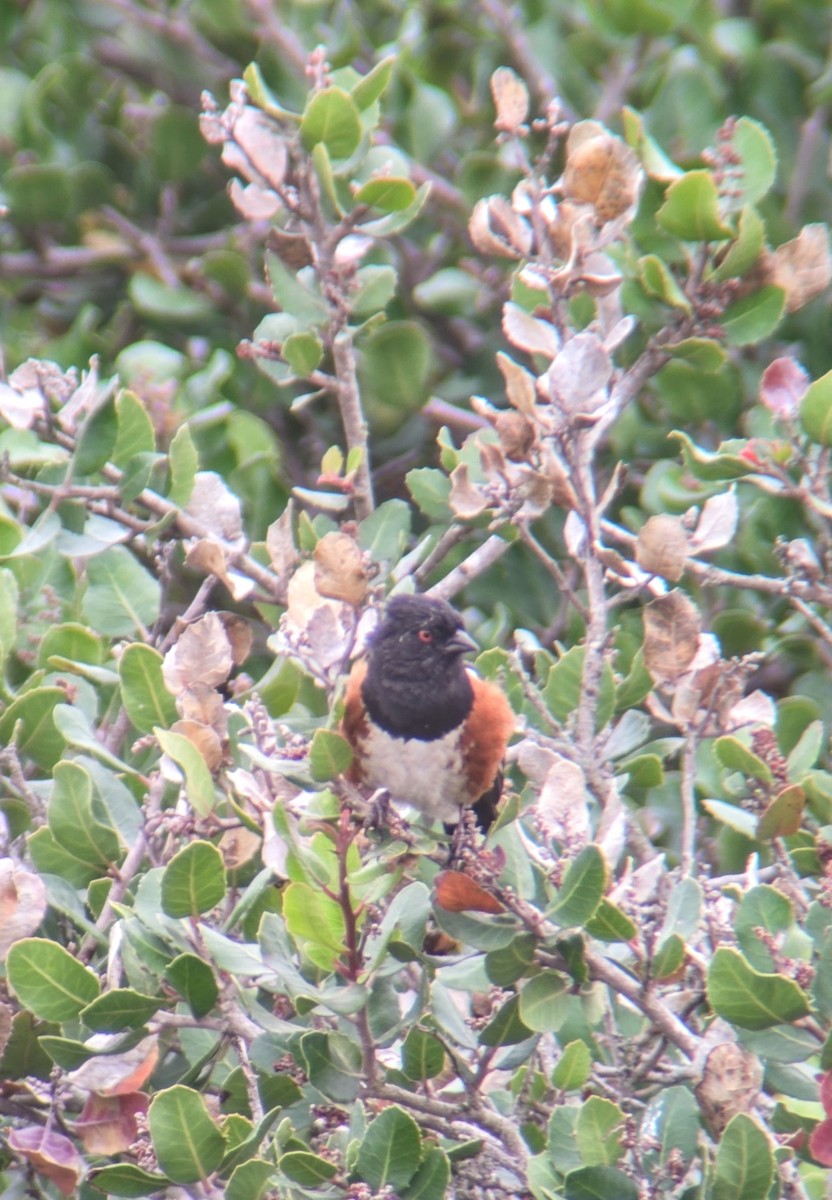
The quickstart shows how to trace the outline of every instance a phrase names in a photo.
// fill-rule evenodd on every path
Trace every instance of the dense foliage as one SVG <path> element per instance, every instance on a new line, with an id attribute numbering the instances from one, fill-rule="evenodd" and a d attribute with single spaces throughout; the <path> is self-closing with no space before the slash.
<path id="1" fill-rule="evenodd" d="M 832 1157 L 832 777 L 830 763 L 832 349 L 828 338 L 830 11 L 825 3 L 608 0 L 349 5 L 35 0 L 0 10 L 0 234 L 3 376 L 0 386 L 0 1183 L 4 1196 L 372 1197 L 822 1198 Z M 502 811 L 485 844 L 471 825 L 449 864 L 446 832 L 385 809 L 345 781 L 351 750 L 338 731 L 345 671 L 393 590 L 426 590 L 455 602 L 482 648 L 476 667 L 503 685 L 518 717 Z"/>

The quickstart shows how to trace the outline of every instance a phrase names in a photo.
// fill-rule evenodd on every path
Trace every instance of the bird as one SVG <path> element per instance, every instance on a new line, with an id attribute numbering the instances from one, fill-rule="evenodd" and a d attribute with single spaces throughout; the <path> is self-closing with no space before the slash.
<path id="1" fill-rule="evenodd" d="M 370 638 L 367 655 L 354 664 L 347 680 L 341 731 L 351 746 L 354 758 L 346 776 L 352 783 L 374 789 L 386 789 L 393 801 L 411 805 L 429 820 L 441 820 L 448 829 L 459 824 L 463 808 L 473 808 L 479 828 L 485 832 L 493 822 L 502 789 L 502 765 L 506 747 L 515 727 L 515 717 L 505 694 L 496 684 L 484 681 L 464 661 L 464 655 L 478 648 L 465 629 L 460 614 L 444 600 L 423 595 L 398 595 L 389 600 L 380 623 Z"/>

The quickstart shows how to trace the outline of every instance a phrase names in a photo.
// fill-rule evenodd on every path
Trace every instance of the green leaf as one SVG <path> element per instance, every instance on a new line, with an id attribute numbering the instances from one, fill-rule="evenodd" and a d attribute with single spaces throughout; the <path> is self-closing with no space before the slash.
<path id="1" fill-rule="evenodd" d="M 807 436 L 815 443 L 825 446 L 832 446 L 832 372 L 831 370 L 811 384 L 802 401 L 800 411 L 800 422 Z"/>
<path id="2" fill-rule="evenodd" d="M 646 1149 L 644 1159 L 651 1176 L 664 1170 L 670 1156 L 686 1165 L 692 1160 L 697 1150 L 700 1127 L 698 1107 L 689 1087 L 677 1085 L 661 1089 L 649 1102 L 642 1119 L 642 1129 L 650 1129 L 652 1146 Z"/>
<path id="3" fill-rule="evenodd" d="M 591 1052 L 585 1042 L 578 1040 L 570 1042 L 564 1047 L 560 1057 L 552 1072 L 551 1079 L 551 1084 L 553 1088 L 564 1091 L 576 1091 L 582 1088 L 589 1077 L 592 1064 Z"/>
<path id="4" fill-rule="evenodd" d="M 179 428 L 171 442 L 168 453 L 170 476 L 170 484 L 166 495 L 169 502 L 183 508 L 190 499 L 193 489 L 195 476 L 199 468 L 199 456 L 187 424 L 183 424 Z"/>
<path id="5" fill-rule="evenodd" d="M 399 1107 L 394 1105 L 383 1110 L 369 1125 L 359 1147 L 355 1165 L 359 1176 L 377 1192 L 384 1188 L 396 1191 L 406 1187 L 413 1178 L 419 1166 L 421 1153 L 421 1140 L 418 1126 L 412 1117 Z"/>
<path id="6" fill-rule="evenodd" d="M 687 313 L 691 312 L 691 305 L 666 263 L 656 255 L 648 255 L 639 259 L 637 266 L 639 280 L 647 293 L 661 300 L 666 304 Z"/>
<path id="7" fill-rule="evenodd" d="M 300 122 L 300 114 L 295 113 L 283 106 L 268 87 L 263 79 L 259 66 L 255 63 L 251 63 L 244 69 L 243 78 L 249 95 L 253 103 L 278 121 L 288 120 L 296 124 Z"/>
<path id="8" fill-rule="evenodd" d="M 623 129 L 626 141 L 636 152 L 649 177 L 665 182 L 669 182 L 678 178 L 685 173 L 664 152 L 656 142 L 646 131 L 642 114 L 629 107 L 624 107 L 622 114 Z"/>
<path id="9" fill-rule="evenodd" d="M 113 755 L 96 735 L 88 716 L 77 705 L 61 704 L 55 707 L 53 714 L 55 725 L 67 744 L 85 752 L 111 767 L 117 770 L 138 775 L 136 770 Z"/>
<path id="10" fill-rule="evenodd" d="M 779 890 L 768 885 L 757 885 L 746 892 L 737 908 L 734 927 L 741 948 L 750 965 L 760 971 L 771 971 L 775 965 L 770 949 L 756 931 L 760 930 L 769 935 L 778 935 L 788 929 L 793 921 L 792 905 L 787 897 Z"/>
<path id="11" fill-rule="evenodd" d="M 774 783 L 774 777 L 768 765 L 758 756 L 746 747 L 738 737 L 731 735 L 727 735 L 716 739 L 714 746 L 715 753 L 721 764 L 725 767 L 760 780 L 766 783 Z"/>
<path id="12" fill-rule="evenodd" d="M 224 899 L 226 892 L 226 871 L 221 853 L 212 843 L 201 840 L 191 842 L 175 854 L 163 871 L 161 887 L 161 901 L 163 910 L 168 916 L 176 918 L 195 917 L 215 907 Z"/>
<path id="13" fill-rule="evenodd" d="M 197 1092 L 180 1084 L 155 1094 L 148 1111 L 148 1120 L 153 1146 L 161 1169 L 169 1179 L 176 1183 L 188 1184 L 207 1179 L 219 1166 L 226 1149 L 225 1140 L 210 1116 L 204 1098 Z"/>
<path id="14" fill-rule="evenodd" d="M 168 1179 L 164 1176 L 148 1172 L 139 1167 L 129 1163 L 123 1163 L 94 1170 L 90 1175 L 89 1182 L 97 1189 L 109 1195 L 134 1198 L 154 1195 L 167 1189 Z"/>
<path id="15" fill-rule="evenodd" d="M 356 204 L 380 209 L 385 212 L 402 212 L 412 205 L 416 198 L 416 187 L 409 178 L 396 178 L 389 175 L 369 180 L 360 187 L 354 198 Z"/>
<path id="16" fill-rule="evenodd" d="M 480 1045 L 492 1047 L 515 1045 L 528 1039 L 533 1036 L 534 1031 L 527 1026 L 520 1015 L 520 1006 L 521 996 L 514 995 L 501 1007 L 479 1035 Z"/>
<path id="17" fill-rule="evenodd" d="M 817 763 L 824 744 L 824 726 L 822 721 L 814 720 L 804 729 L 797 742 L 788 753 L 787 764 L 787 777 L 791 782 L 800 783 Z"/>
<path id="18" fill-rule="evenodd" d="M 76 476 L 86 476 L 94 474 L 111 458 L 116 441 L 118 430 L 118 420 L 114 401 L 111 396 L 105 403 L 87 416 L 78 435 L 78 439 L 73 459 L 73 468 Z"/>
<path id="19" fill-rule="evenodd" d="M 74 662 L 95 665 L 101 664 L 104 657 L 104 649 L 101 639 L 90 629 L 77 623 L 70 622 L 52 626 L 45 632 L 38 646 L 37 666 L 42 667 L 48 665 L 53 657 Z"/>
<path id="20" fill-rule="evenodd" d="M 784 314 L 786 297 L 784 289 L 773 285 L 769 285 L 737 300 L 726 308 L 721 318 L 721 322 L 729 345 L 740 346 L 759 343 L 772 334 L 779 324 Z"/>
<path id="21" fill-rule="evenodd" d="M 427 378 L 431 362 L 430 344 L 422 327 L 413 321 L 389 322 L 373 332 L 365 344 L 359 368 L 363 385 L 372 400 L 403 412 L 418 408 L 427 398 L 426 392 Z"/>
<path id="22" fill-rule="evenodd" d="M 413 500 L 422 512 L 433 522 L 443 522 L 449 519 L 450 511 L 448 500 L 451 488 L 450 480 L 445 473 L 435 468 L 424 467 L 411 469 L 404 479 Z"/>
<path id="23" fill-rule="evenodd" d="M 87 1027 L 97 1032 L 111 1033 L 127 1029 L 139 1028 L 155 1014 L 164 1004 L 163 999 L 145 995 L 131 988 L 116 988 L 108 991 L 98 997 L 81 1012 L 80 1017 Z"/>
<path id="24" fill-rule="evenodd" d="M 547 917 L 562 927 L 569 928 L 582 925 L 594 915 L 602 899 L 607 881 L 607 868 L 602 852 L 597 846 L 590 844 L 583 849 L 568 867 L 557 896 L 546 912 Z"/>
<path id="25" fill-rule="evenodd" d="M 362 1081 L 361 1051 L 354 1041 L 340 1034 L 312 1031 L 302 1035 L 299 1045 L 300 1053 L 304 1068 L 311 1084 L 336 1103 L 351 1103 L 358 1094 Z"/>
<path id="26" fill-rule="evenodd" d="M 214 305 L 210 298 L 203 293 L 180 284 L 168 284 L 148 273 L 139 271 L 131 276 L 127 289 L 129 297 L 139 314 L 148 319 L 166 325 L 191 326 L 200 325 L 210 321 L 215 317 Z"/>
<path id="27" fill-rule="evenodd" d="M 121 856 L 121 846 L 115 831 L 96 817 L 93 808 L 93 788 L 90 774 L 74 760 L 56 763 L 53 774 L 54 783 L 47 810 L 48 826 L 56 842 L 65 850 L 85 866 L 99 874 L 104 874 L 116 865 Z"/>
<path id="28" fill-rule="evenodd" d="M 8 980 L 20 1003 L 38 1018 L 45 1021 L 63 1022 L 78 1016 L 82 1010 L 98 996 L 100 987 L 97 977 L 64 948 L 53 941 L 39 938 L 25 938 L 15 942 L 9 951 L 6 961 Z"/>
<path id="29" fill-rule="evenodd" d="M 744 278 L 759 259 L 765 245 L 765 224 L 757 212 L 751 206 L 746 206 L 740 213 L 736 238 L 728 247 L 713 275 L 714 281 L 721 282 L 734 278 Z"/>
<path id="30" fill-rule="evenodd" d="M 292 882 L 283 892 L 283 914 L 287 929 L 294 936 L 327 949 L 337 955 L 343 952 L 345 932 L 343 912 L 338 904 L 316 887 L 303 882 Z"/>
<path id="31" fill-rule="evenodd" d="M 445 1051 L 440 1041 L 435 1036 L 417 1028 L 410 1030 L 402 1046 L 401 1057 L 403 1073 L 410 1079 L 418 1081 L 434 1078 L 441 1073 L 445 1062 Z"/>
<path id="32" fill-rule="evenodd" d="M 560 1001 L 568 994 L 571 985 L 567 977 L 557 972 L 547 970 L 541 972 L 526 982 L 519 995 L 519 1016 L 527 1030 L 538 1032 L 549 1032 L 559 1028 L 564 1019 L 564 1010 Z"/>
<path id="33" fill-rule="evenodd" d="M 576 646 L 567 651 L 550 670 L 544 692 L 544 698 L 549 710 L 558 721 L 563 722 L 578 706 L 581 693 L 581 686 L 585 655 L 584 647 Z M 596 721 L 597 728 L 603 728 L 611 718 L 615 707 L 615 681 L 612 668 L 605 660 L 601 680 Z"/>
<path id="34" fill-rule="evenodd" d="M 204 757 L 188 738 L 180 734 L 154 727 L 153 732 L 163 752 L 173 759 L 184 773 L 186 794 L 189 802 L 199 816 L 206 817 L 212 810 L 217 799 L 212 777 Z"/>
<path id="35" fill-rule="evenodd" d="M 640 1192 L 633 1179 L 618 1169 L 610 1166 L 585 1166 L 569 1172 L 564 1181 L 564 1195 L 567 1200 L 613 1200 L 638 1200 Z"/>
<path id="36" fill-rule="evenodd" d="M 734 124 L 729 144 L 739 159 L 738 170 L 732 172 L 732 189 L 738 188 L 740 195 L 736 199 L 732 194 L 731 201 L 737 207 L 756 204 L 768 194 L 776 178 L 777 157 L 773 139 L 764 125 L 743 115 Z"/>
<path id="37" fill-rule="evenodd" d="M 44 770 L 49 771 L 61 757 L 65 743 L 54 722 L 54 710 L 66 701 L 67 695 L 63 689 L 55 687 L 36 687 L 16 698 L 0 716 L 0 745 L 7 746 L 12 742 L 16 724 L 20 723 L 16 738 L 17 749 L 22 758 L 29 758 Z"/>
<path id="38" fill-rule="evenodd" d="M 152 454 L 156 448 L 156 433 L 142 399 L 133 391 L 123 388 L 115 398 L 115 415 L 118 416 L 119 430 L 112 456 L 116 467 L 124 469 L 136 454 Z"/>
<path id="39" fill-rule="evenodd" d="M 358 109 L 362 111 L 370 107 L 375 101 L 379 99 L 388 86 L 396 61 L 396 55 L 389 55 L 380 60 L 370 71 L 353 85 L 350 93 Z"/>
<path id="40" fill-rule="evenodd" d="M 305 1151 L 291 1151 L 279 1157 L 278 1166 L 280 1170 L 292 1182 L 311 1188 L 318 1188 L 334 1176 L 337 1172 L 337 1167 L 332 1163 L 312 1153 Z"/>
<path id="41" fill-rule="evenodd" d="M 362 129 L 358 106 L 349 93 L 338 87 L 330 86 L 314 93 L 307 104 L 300 125 L 301 138 L 305 148 L 310 151 L 317 143 L 323 143 L 333 159 L 347 159 L 358 149 L 362 134 Z"/>
<path id="42" fill-rule="evenodd" d="M 349 304 L 351 313 L 357 316 L 363 317 L 382 312 L 395 294 L 398 278 L 396 271 L 392 266 L 371 264 L 358 269 L 355 281 L 358 289 L 349 295 Z"/>
<path id="43" fill-rule="evenodd" d="M 709 170 L 700 169 L 687 172 L 668 187 L 664 203 L 656 214 L 657 221 L 670 233 L 686 241 L 720 241 L 733 237 L 733 229 L 722 220 L 719 209 L 719 193 L 712 174 Z"/>
<path id="44" fill-rule="evenodd" d="M 727 360 L 727 353 L 720 343 L 710 338 L 689 337 L 662 347 L 671 355 L 688 363 L 698 371 L 708 374 L 713 374 L 721 370 Z"/>
<path id="45" fill-rule="evenodd" d="M 754 970 L 739 952 L 729 947 L 720 947 L 714 954 L 708 973 L 707 988 L 709 1002 L 719 1017 L 743 1029 L 758 1030 L 797 1020 L 809 1013 L 809 998 L 794 981 L 778 974 L 765 974 Z"/>
<path id="46" fill-rule="evenodd" d="M 508 987 L 524 976 L 534 960 L 537 939 L 531 934 L 518 934 L 508 945 L 491 951 L 486 954 L 485 965 L 488 978 L 497 986 Z"/>
<path id="47" fill-rule="evenodd" d="M 306 331 L 300 331 L 289 335 L 283 343 L 281 348 L 281 352 L 284 359 L 298 378 L 304 379 L 311 375 L 320 364 L 323 356 L 323 345 L 320 339 L 313 333 Z"/>
<path id="48" fill-rule="evenodd" d="M 712 815 L 715 819 L 751 840 L 755 838 L 756 834 L 757 820 L 751 813 L 732 804 L 710 798 L 704 798 L 701 802 L 703 808 Z"/>
<path id="49" fill-rule="evenodd" d="M 618 941 L 627 942 L 636 936 L 637 930 L 630 918 L 620 909 L 606 898 L 602 898 L 598 907 L 590 919 L 584 923 L 584 928 L 590 936 L 603 941 L 613 942 Z"/>
<path id="50" fill-rule="evenodd" d="M 450 1195 L 449 1187 L 450 1181 L 450 1162 L 447 1152 L 434 1144 L 427 1151 L 419 1168 L 408 1186 L 401 1192 L 402 1200 L 443 1200 Z"/>
<path id="51" fill-rule="evenodd" d="M 716 1157 L 715 1168 L 711 1193 L 714 1200 L 756 1200 L 768 1196 L 774 1176 L 775 1165 L 770 1139 L 751 1117 L 739 1112 L 728 1124 L 722 1135 Z"/>
<path id="52" fill-rule="evenodd" d="M 579 1151 L 586 1166 L 613 1166 L 622 1155 L 621 1135 L 617 1133 L 624 1121 L 624 1115 L 618 1105 L 607 1099 L 593 1095 L 580 1107 L 576 1127 L 576 1139 Z"/>
<path id="53" fill-rule="evenodd" d="M 707 451 L 696 445 L 687 434 L 679 430 L 671 430 L 667 436 L 680 442 L 685 465 L 698 479 L 710 482 L 736 479 L 755 472 L 758 467 L 729 450 Z"/>
<path id="54" fill-rule="evenodd" d="M 139 635 L 142 639 L 158 617 L 161 594 L 161 585 L 133 556 L 125 546 L 114 546 L 89 561 L 86 568 L 88 585 L 82 604 L 85 619 L 98 633 L 116 637 Z"/>
<path id="55" fill-rule="evenodd" d="M 415 198 L 409 206 L 399 212 L 392 212 L 374 219 L 366 220 L 358 225 L 357 229 L 372 237 L 379 238 L 389 238 L 402 232 L 412 224 L 421 213 L 427 202 L 431 187 L 430 183 L 426 182 L 420 186 L 416 192 Z"/>
<path id="56" fill-rule="evenodd" d="M 165 686 L 162 674 L 163 657 L 156 649 L 143 643 L 135 642 L 124 648 L 118 663 L 122 700 L 130 720 L 140 733 L 150 733 L 156 725 L 167 727 L 177 720 L 176 704 L 173 697 Z"/>
<path id="57" fill-rule="evenodd" d="M 679 971 L 684 963 L 686 955 L 686 944 L 679 935 L 674 933 L 662 941 L 657 950 L 652 962 L 652 973 L 654 978 L 658 980 L 667 979 Z"/>
<path id="58" fill-rule="evenodd" d="M 183 998 L 196 1018 L 207 1016 L 215 1006 L 219 995 L 219 988 L 211 966 L 197 955 L 185 952 L 174 959 L 165 970 L 165 978 L 170 984 Z"/>
<path id="59" fill-rule="evenodd" d="M 350 745 L 342 735 L 334 731 L 321 728 L 315 731 L 310 747 L 309 758 L 310 773 L 316 782 L 325 782 L 340 776 L 349 767 L 353 757 Z"/>
<path id="60" fill-rule="evenodd" d="M 374 561 L 380 563 L 389 563 L 397 561 L 405 547 L 411 530 L 411 519 L 412 515 L 410 507 L 404 500 L 394 498 L 379 505 L 372 514 L 360 523 L 358 539 L 360 547 L 371 556 Z"/>
<path id="61" fill-rule="evenodd" d="M 773 838 L 789 836 L 798 832 L 801 826 L 806 803 L 806 794 L 803 788 L 797 785 L 791 785 L 782 789 L 768 805 L 760 816 L 756 835 L 759 840 L 769 840 Z"/>

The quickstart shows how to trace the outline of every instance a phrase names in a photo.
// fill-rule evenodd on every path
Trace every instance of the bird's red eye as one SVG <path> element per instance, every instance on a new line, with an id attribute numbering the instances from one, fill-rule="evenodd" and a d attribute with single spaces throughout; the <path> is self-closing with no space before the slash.
<path id="1" fill-rule="evenodd" d="M 433 635 L 431 631 L 427 629 L 420 629 L 418 633 L 419 640 L 425 644 L 430 644 L 433 640 Z"/>

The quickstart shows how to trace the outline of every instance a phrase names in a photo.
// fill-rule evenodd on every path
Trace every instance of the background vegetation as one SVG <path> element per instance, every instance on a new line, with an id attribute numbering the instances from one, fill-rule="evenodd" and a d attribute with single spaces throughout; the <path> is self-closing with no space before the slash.
<path id="1" fill-rule="evenodd" d="M 830 8 L 820 0 L 735 4 L 688 0 L 317 4 L 30 0 L 0 10 L 0 301 L 2 308 L 0 555 L 0 1182 L 5 1196 L 373 1197 L 823 1197 L 832 1156 L 832 998 L 830 693 L 832 364 L 828 316 Z M 395 588 L 428 589 L 457 603 L 483 649 L 477 667 L 503 683 L 519 716 L 504 810 L 484 849 L 472 843 L 450 870 L 442 830 L 362 824 L 368 805 L 342 781 L 350 752 L 337 732 L 343 672 L 383 597 Z"/>

